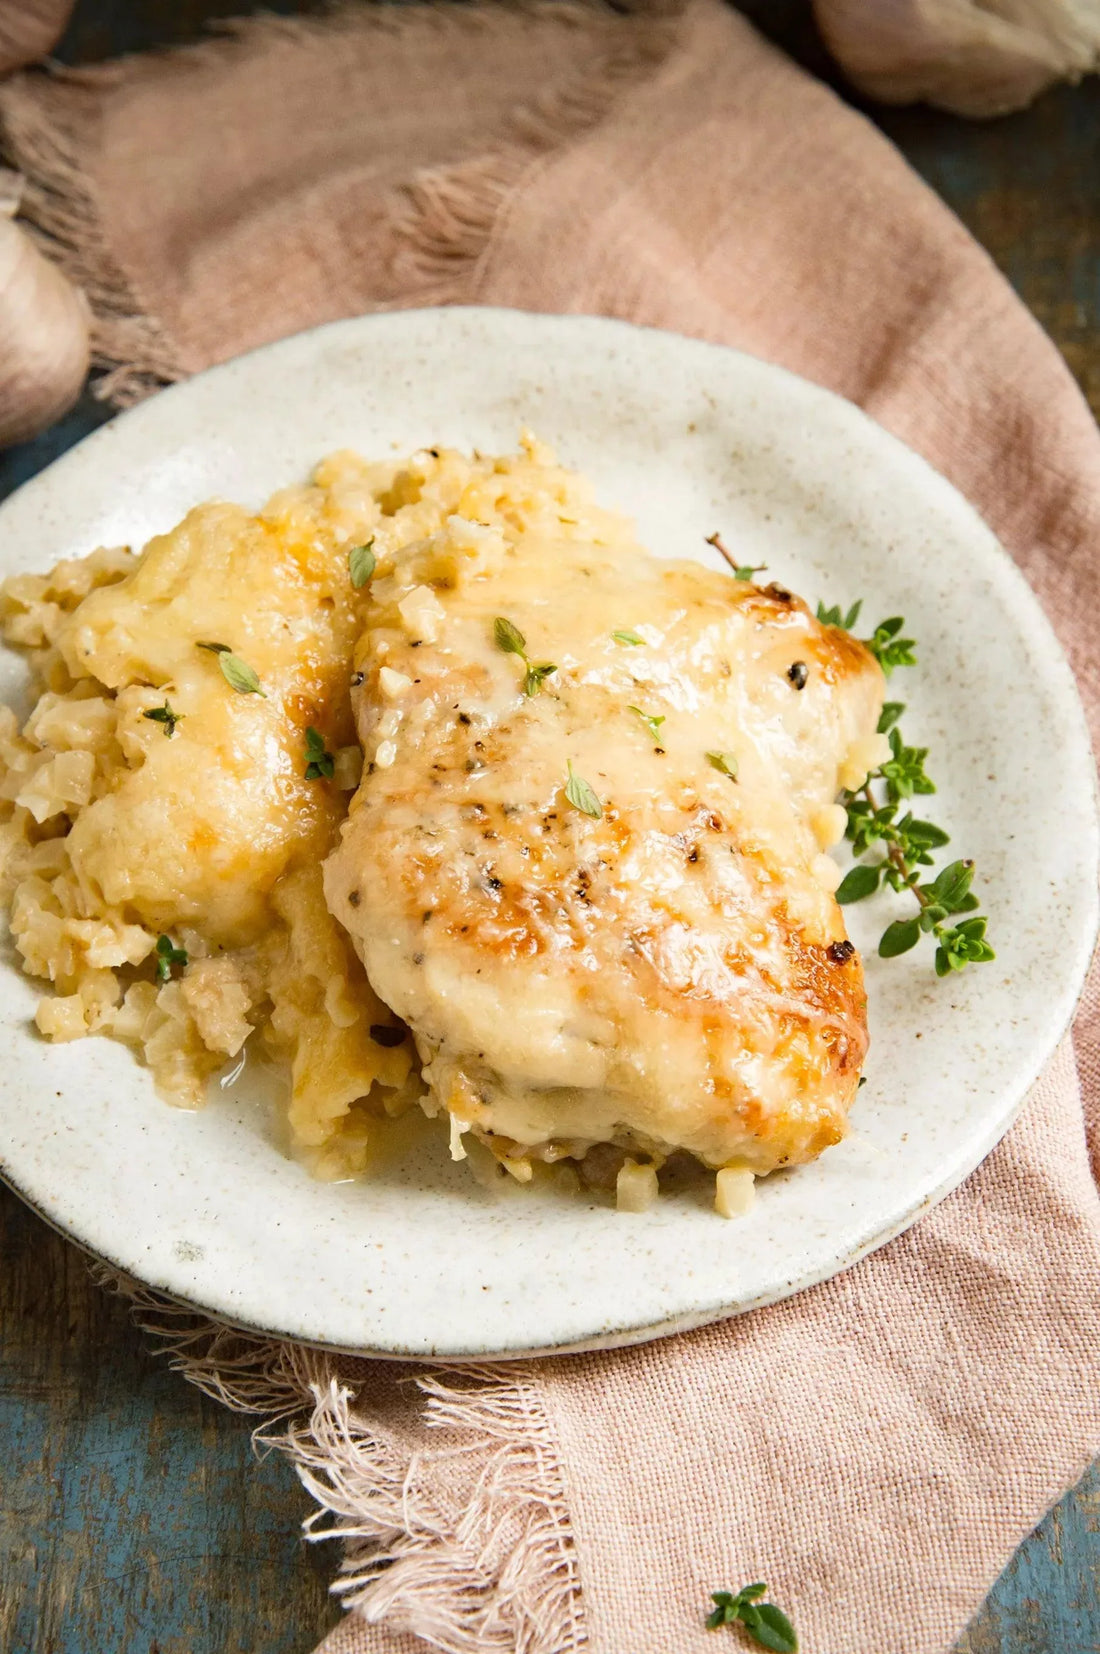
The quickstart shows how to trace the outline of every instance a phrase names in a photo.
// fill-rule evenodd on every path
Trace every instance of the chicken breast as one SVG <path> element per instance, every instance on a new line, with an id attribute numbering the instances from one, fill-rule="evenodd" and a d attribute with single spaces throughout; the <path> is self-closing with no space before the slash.
<path id="1" fill-rule="evenodd" d="M 740 1166 L 758 1173 L 809 1160 L 842 1136 L 867 1045 L 863 974 L 833 895 L 838 867 L 822 850 L 844 831 L 836 794 L 879 762 L 882 674 L 871 654 L 845 632 L 820 625 L 791 593 L 645 553 L 624 521 L 592 507 L 581 484 L 532 445 L 521 460 L 463 462 L 462 485 L 439 487 L 437 472 L 461 463 L 446 454 L 398 478 L 387 504 L 396 529 L 377 535 L 378 566 L 355 660 L 354 701 L 367 769 L 324 877 L 327 903 L 351 935 L 376 993 L 413 1029 L 432 1103 L 452 1115 L 452 1137 L 472 1131 L 512 1166 L 576 1155 L 607 1142 L 658 1160 L 681 1148 L 711 1167 Z"/>

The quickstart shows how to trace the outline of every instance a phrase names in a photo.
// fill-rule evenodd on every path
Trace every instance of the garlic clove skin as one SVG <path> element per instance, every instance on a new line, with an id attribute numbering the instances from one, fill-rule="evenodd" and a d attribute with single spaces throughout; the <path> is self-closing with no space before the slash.
<path id="1" fill-rule="evenodd" d="M 0 448 L 33 437 L 49 427 L 76 402 L 90 366 L 89 311 L 83 295 L 41 254 L 28 235 L 10 218 L 0 214 Z"/>
<path id="2" fill-rule="evenodd" d="M 1100 0 L 814 0 L 815 17 L 826 44 L 851 81 L 872 99 L 897 104 L 922 100 L 962 116 L 990 117 L 1020 109 L 1059 79 L 1075 80 L 1100 66 Z"/>
<path id="3" fill-rule="evenodd" d="M 47 54 L 61 37 L 74 7 L 74 0 L 0 0 L 0 77 Z"/>

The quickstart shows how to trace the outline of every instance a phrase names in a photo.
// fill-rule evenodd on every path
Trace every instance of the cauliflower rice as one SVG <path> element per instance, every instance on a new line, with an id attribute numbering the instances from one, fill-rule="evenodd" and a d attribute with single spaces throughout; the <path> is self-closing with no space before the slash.
<path id="1" fill-rule="evenodd" d="M 60 563 L 47 575 L 19 574 L 0 585 L 0 635 L 28 660 L 34 705 L 22 728 L 11 708 L 0 706 L 0 892 L 24 971 L 50 984 L 36 1008 L 37 1029 L 52 1042 L 102 1034 L 124 1042 L 149 1066 L 161 1096 L 181 1108 L 201 1107 L 214 1074 L 235 1068 L 245 1050 L 274 1059 L 289 1075 L 288 1125 L 291 1148 L 323 1178 L 356 1175 L 370 1159 L 371 1122 L 425 1100 L 412 1040 L 372 991 L 349 940 L 325 905 L 320 875 L 362 771 L 350 704 L 351 659 L 365 600 L 348 576 L 352 548 L 374 546 L 382 582 L 386 555 L 432 535 L 446 543 L 509 523 L 515 529 L 545 510 L 579 524 L 599 514 L 583 481 L 557 465 L 551 452 L 525 437 L 520 455 L 494 459 L 426 449 L 402 462 L 374 463 L 340 452 L 317 465 L 309 485 L 279 491 L 257 514 L 218 500 L 199 506 L 140 552 L 109 547 Z M 420 587 L 401 604 L 402 624 L 423 632 L 435 622 L 432 593 Z M 256 675 L 261 692 L 235 690 L 210 643 L 230 651 Z M 307 741 L 319 739 L 333 774 L 307 777 Z"/>
<path id="2" fill-rule="evenodd" d="M 212 1075 L 239 1060 L 247 1041 L 290 1070 L 288 1117 L 291 1143 L 320 1176 L 350 1176 L 365 1164 L 371 1115 L 398 1112 L 421 1091 L 411 1041 L 374 995 L 352 948 L 324 905 L 320 872 L 362 768 L 351 719 L 348 678 L 360 599 L 348 579 L 348 547 L 367 541 L 383 513 L 376 497 L 394 473 L 339 455 L 318 468 L 311 486 L 283 491 L 255 516 L 219 501 L 199 507 L 137 555 L 117 547 L 61 563 L 48 575 L 17 575 L 0 587 L 0 631 L 28 659 L 36 704 L 21 730 L 13 710 L 0 706 L 0 888 L 24 971 L 50 982 L 35 1014 L 40 1033 L 56 1042 L 98 1033 L 124 1041 L 148 1063 L 162 1097 L 188 1109 L 203 1104 Z M 224 637 L 259 675 L 264 694 L 235 693 L 213 653 L 196 645 Z M 318 730 L 332 759 L 333 777 L 306 778 L 305 728 Z M 167 972 L 156 951 L 161 937 L 179 953 Z M 174 721 L 147 716 L 167 706 Z"/>

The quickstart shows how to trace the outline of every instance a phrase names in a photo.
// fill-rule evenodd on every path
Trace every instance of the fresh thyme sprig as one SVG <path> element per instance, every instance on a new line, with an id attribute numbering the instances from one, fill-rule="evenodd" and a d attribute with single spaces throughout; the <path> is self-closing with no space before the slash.
<path id="1" fill-rule="evenodd" d="M 714 1630 L 726 1625 L 740 1624 L 759 1645 L 778 1654 L 798 1654 L 798 1639 L 790 1620 L 775 1604 L 759 1601 L 769 1588 L 761 1581 L 744 1586 L 738 1593 L 712 1592 L 712 1600 L 716 1606 L 706 1619 L 706 1628 Z"/>
<path id="2" fill-rule="evenodd" d="M 870 638 L 862 641 L 879 662 L 886 677 L 890 676 L 895 667 L 916 665 L 915 640 L 897 636 L 904 624 L 902 617 L 892 617 L 879 623 Z"/>
<path id="3" fill-rule="evenodd" d="M 503 652 L 517 655 L 523 662 L 526 669 L 523 684 L 523 694 L 529 698 L 537 696 L 545 679 L 557 671 L 557 666 L 553 663 L 531 664 L 526 653 L 526 640 L 519 628 L 507 618 L 498 616 L 494 621 L 494 641 Z"/>
<path id="4" fill-rule="evenodd" d="M 906 622 L 900 617 L 895 616 L 882 621 L 876 626 L 870 638 L 860 640 L 879 662 L 885 675 L 889 677 L 895 667 L 916 665 L 915 640 L 897 636 Z M 862 608 L 862 600 L 857 600 L 845 615 L 838 606 L 825 607 L 819 600 L 815 617 L 822 624 L 852 632 Z"/>
<path id="5" fill-rule="evenodd" d="M 844 905 L 868 898 L 883 885 L 916 898 L 917 913 L 889 924 L 877 947 L 881 958 L 897 957 L 915 947 L 923 933 L 936 942 L 935 969 L 941 978 L 970 964 L 992 960 L 996 954 L 985 938 L 988 921 L 983 915 L 960 919 L 960 915 L 973 913 L 980 903 L 970 890 L 975 867 L 969 858 L 952 861 L 931 879 L 922 881 L 920 869 L 933 866 L 933 852 L 949 843 L 949 835 L 935 824 L 917 817 L 902 805 L 915 796 L 934 794 L 936 787 L 924 768 L 928 749 L 907 746 L 898 725 L 906 706 L 899 702 L 886 702 L 879 719 L 878 732 L 889 736 L 890 756 L 857 790 L 841 794 L 848 817 L 846 834 L 857 858 L 881 849 L 879 860 L 857 862 L 836 890 L 836 900 Z M 898 618 L 876 628 L 875 637 L 893 665 L 913 664 L 913 641 L 898 636 L 905 622 Z M 838 610 L 823 610 L 819 604 L 818 617 L 824 624 L 839 625 Z M 859 607 L 858 603 L 846 618 L 854 623 Z M 884 672 L 892 669 L 878 653 Z"/>
<path id="6" fill-rule="evenodd" d="M 996 955 L 986 938 L 987 918 L 974 912 L 980 904 L 970 888 L 975 873 L 971 859 L 950 862 L 931 879 L 922 879 L 920 869 L 934 865 L 932 852 L 950 842 L 946 831 L 902 808 L 912 797 L 933 794 L 936 789 L 925 768 L 928 749 L 907 745 L 897 724 L 906 707 L 900 702 L 884 703 L 877 731 L 888 736 L 891 754 L 858 790 L 840 795 L 848 817 L 847 834 L 856 858 L 881 850 L 878 860 L 856 862 L 836 890 L 836 900 L 844 905 L 868 898 L 884 885 L 915 898 L 917 912 L 888 926 L 879 942 L 880 957 L 891 958 L 911 950 L 925 934 L 936 942 L 935 969 L 941 978 L 970 964 L 991 961 Z M 861 640 L 889 678 L 896 667 L 916 665 L 916 643 L 902 634 L 905 622 L 899 615 L 880 621 L 869 637 Z M 821 624 L 852 632 L 863 608 L 859 599 L 846 610 L 818 602 L 815 616 Z M 740 567 L 717 533 L 706 538 L 726 560 L 738 579 L 750 578 L 763 569 Z M 709 761 L 720 769 L 722 754 L 707 754 Z"/>
<path id="7" fill-rule="evenodd" d="M 725 545 L 719 533 L 716 532 L 706 537 L 706 543 L 715 548 L 730 566 L 735 579 L 747 582 L 752 580 L 755 574 L 762 572 L 766 569 L 766 565 L 741 565 Z"/>
<path id="8" fill-rule="evenodd" d="M 855 602 L 845 615 L 838 605 L 826 607 L 820 600 L 817 605 L 816 616 L 819 623 L 852 632 L 862 608 L 862 599 Z"/>

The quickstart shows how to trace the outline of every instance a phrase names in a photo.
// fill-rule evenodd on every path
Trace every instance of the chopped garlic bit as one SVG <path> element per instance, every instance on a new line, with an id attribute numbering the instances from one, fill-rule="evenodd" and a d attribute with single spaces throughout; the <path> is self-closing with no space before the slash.
<path id="1" fill-rule="evenodd" d="M 855 791 L 863 786 L 869 776 L 891 757 L 890 741 L 886 735 L 876 733 L 853 741 L 839 770 L 839 784 L 848 791 Z"/>
<path id="2" fill-rule="evenodd" d="M 90 801 L 96 759 L 91 751 L 70 750 L 61 752 L 38 766 L 14 799 L 19 806 L 28 809 L 39 824 L 63 812 L 69 804 L 83 806 Z"/>
<path id="3" fill-rule="evenodd" d="M 405 674 L 383 665 L 379 670 L 378 679 L 380 692 L 388 699 L 396 699 L 402 696 L 412 685 L 412 679 Z"/>
<path id="4" fill-rule="evenodd" d="M 425 585 L 418 585 L 399 601 L 397 607 L 405 630 L 416 640 L 431 643 L 437 641 L 445 612 L 432 590 Z"/>
<path id="5" fill-rule="evenodd" d="M 397 753 L 396 743 L 392 740 L 384 740 L 377 748 L 374 759 L 375 768 L 382 769 L 391 768 L 395 761 Z"/>
<path id="6" fill-rule="evenodd" d="M 79 994 L 49 998 L 43 997 L 38 1003 L 35 1018 L 39 1031 L 48 1039 L 54 1042 L 64 1042 L 82 1037 L 88 1032 L 85 1005 Z"/>
<path id="7" fill-rule="evenodd" d="M 453 1161 L 460 1161 L 467 1158 L 467 1152 L 462 1141 L 463 1132 L 469 1129 L 468 1123 L 460 1121 L 454 1114 L 449 1114 L 450 1124 L 450 1156 Z"/>
<path id="8" fill-rule="evenodd" d="M 847 812 L 843 806 L 838 804 L 832 804 L 824 807 L 816 812 L 811 819 L 811 826 L 821 850 L 827 850 L 840 842 L 844 837 L 847 827 Z"/>
<path id="9" fill-rule="evenodd" d="M 721 1217 L 730 1218 L 744 1215 L 751 1210 L 755 1200 L 755 1176 L 751 1169 L 728 1167 L 717 1171 L 715 1182 L 715 1209 Z"/>
<path id="10" fill-rule="evenodd" d="M 645 1212 L 658 1197 L 657 1169 L 651 1164 L 643 1164 L 627 1159 L 616 1176 L 616 1206 L 619 1211 L 635 1213 Z"/>
<path id="11" fill-rule="evenodd" d="M 822 888 L 831 893 L 836 890 L 840 883 L 842 875 L 840 867 L 831 857 L 823 853 L 819 853 L 812 860 L 810 870 L 814 879 Z"/>
<path id="12" fill-rule="evenodd" d="M 334 756 L 334 766 L 333 781 L 337 789 L 343 791 L 354 791 L 360 783 L 363 766 L 363 756 L 361 750 L 356 744 L 338 748 Z"/>

